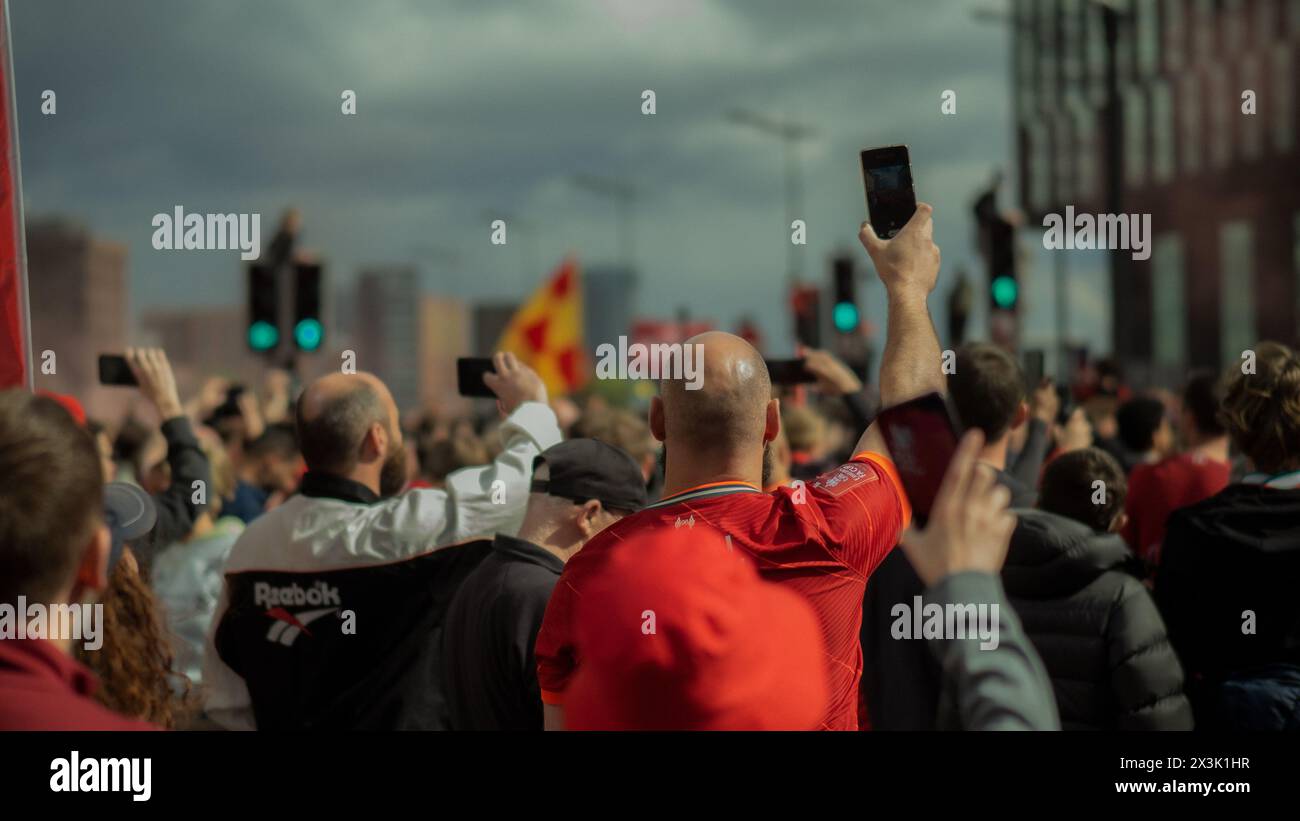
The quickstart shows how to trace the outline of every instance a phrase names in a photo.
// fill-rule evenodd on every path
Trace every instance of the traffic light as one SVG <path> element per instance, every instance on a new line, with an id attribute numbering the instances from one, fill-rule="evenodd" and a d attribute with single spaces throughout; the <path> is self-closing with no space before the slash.
<path id="1" fill-rule="evenodd" d="M 815 286 L 795 285 L 791 288 L 790 297 L 794 318 L 796 342 L 806 347 L 821 348 L 821 335 L 820 290 Z"/>
<path id="2" fill-rule="evenodd" d="M 860 314 L 856 299 L 855 276 L 852 257 L 835 257 L 832 263 L 834 298 L 832 313 L 832 322 L 836 331 L 843 334 L 850 334 L 858 329 L 860 322 Z"/>
<path id="3" fill-rule="evenodd" d="M 323 326 L 321 315 L 322 268 L 320 264 L 312 263 L 297 263 L 294 270 L 295 282 L 295 299 L 293 333 L 294 343 L 299 350 L 306 352 L 315 352 L 321 347 L 323 340 Z"/>
<path id="4" fill-rule="evenodd" d="M 258 264 L 249 265 L 248 289 L 249 307 L 247 338 L 250 349 L 258 353 L 267 353 L 277 349 L 280 339 L 278 286 L 274 269 L 269 266 Z"/>
<path id="5" fill-rule="evenodd" d="M 991 309 L 1014 312 L 1018 311 L 1020 286 L 1016 268 L 1015 251 L 1015 230 L 1011 223 L 1001 217 L 995 217 L 989 224 L 989 274 Z"/>

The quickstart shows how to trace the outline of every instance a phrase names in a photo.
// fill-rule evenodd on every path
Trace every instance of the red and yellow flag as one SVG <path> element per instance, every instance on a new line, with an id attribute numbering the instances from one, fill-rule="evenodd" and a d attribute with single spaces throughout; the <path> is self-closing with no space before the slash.
<path id="1" fill-rule="evenodd" d="M 518 310 L 503 333 L 496 349 L 511 352 L 538 372 L 551 396 L 559 396 L 580 389 L 590 377 L 584 345 L 583 306 L 580 273 L 576 260 L 568 257 Z"/>

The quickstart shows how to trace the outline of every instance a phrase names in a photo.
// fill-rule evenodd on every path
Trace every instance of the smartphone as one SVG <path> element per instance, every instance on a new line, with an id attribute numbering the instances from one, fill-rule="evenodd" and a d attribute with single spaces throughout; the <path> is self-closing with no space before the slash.
<path id="1" fill-rule="evenodd" d="M 457 369 L 458 391 L 462 396 L 496 398 L 496 394 L 484 382 L 483 375 L 488 372 L 495 372 L 495 367 L 491 358 L 457 358 Z"/>
<path id="2" fill-rule="evenodd" d="M 99 384 L 114 386 L 136 386 L 138 383 L 124 355 L 102 354 L 98 357 Z"/>
<path id="3" fill-rule="evenodd" d="M 928 517 L 945 473 L 959 443 L 958 425 L 944 398 L 936 392 L 882 410 L 876 417 L 914 513 L 919 516 Z"/>
<path id="4" fill-rule="evenodd" d="M 916 209 L 916 205 L 908 149 L 904 144 L 861 150 L 860 156 L 869 220 L 877 235 L 884 239 L 892 238 L 909 221 Z"/>
<path id="5" fill-rule="evenodd" d="M 1031 349 L 1023 352 L 1023 370 L 1027 390 L 1032 391 L 1037 389 L 1043 381 L 1045 364 L 1045 352 L 1040 349 Z"/>
<path id="6" fill-rule="evenodd" d="M 817 381 L 817 377 L 807 370 L 805 359 L 769 359 L 765 360 L 769 373 L 770 380 L 773 385 L 789 385 L 813 383 Z"/>

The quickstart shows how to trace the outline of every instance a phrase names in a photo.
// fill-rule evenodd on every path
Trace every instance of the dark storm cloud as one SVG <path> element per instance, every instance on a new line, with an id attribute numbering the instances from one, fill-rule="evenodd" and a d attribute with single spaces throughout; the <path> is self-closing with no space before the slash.
<path id="1" fill-rule="evenodd" d="M 549 264 L 570 248 L 591 263 L 615 253 L 610 205 L 572 187 L 571 175 L 582 172 L 632 179 L 645 194 L 637 207 L 637 256 L 643 270 L 642 307 L 660 313 L 684 303 L 727 323 L 745 311 L 759 315 L 771 335 L 784 336 L 782 288 L 786 244 L 778 144 L 726 121 L 726 110 L 739 106 L 795 115 L 817 126 L 818 138 L 802 150 L 810 244 L 804 252 L 806 273 L 820 277 L 827 252 L 851 244 L 864 209 L 855 151 L 869 144 L 906 141 L 912 148 L 919 192 L 935 204 L 946 261 L 970 254 L 966 212 L 973 189 L 1009 157 L 1005 32 L 971 21 L 967 3 L 851 2 L 406 2 L 82 2 L 18 0 L 12 4 L 26 201 L 30 213 L 67 213 L 83 219 L 99 233 L 129 242 L 136 305 L 239 300 L 237 259 L 152 251 L 148 218 L 179 203 L 192 210 L 262 211 L 265 231 L 282 206 L 296 202 L 306 213 L 307 237 L 344 277 L 365 261 L 407 260 L 423 246 L 454 248 L 461 264 L 430 283 L 463 296 L 506 293 L 517 281 L 518 253 L 489 247 L 484 210 L 509 210 L 534 224 L 539 257 Z M 959 90 L 958 117 L 941 117 L 938 96 L 946 88 Z M 58 115 L 39 116 L 40 91 L 49 87 L 58 93 Z M 640 115 L 640 93 L 648 87 L 658 94 L 657 116 Z M 358 116 L 339 114 L 342 89 L 358 92 Z"/>

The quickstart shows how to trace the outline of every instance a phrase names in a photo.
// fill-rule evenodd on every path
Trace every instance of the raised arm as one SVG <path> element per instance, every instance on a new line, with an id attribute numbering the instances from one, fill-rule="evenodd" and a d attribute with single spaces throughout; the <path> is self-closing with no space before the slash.
<path id="1" fill-rule="evenodd" d="M 886 337 L 880 372 L 880 406 L 887 407 L 930 392 L 946 392 L 946 381 L 942 371 L 939 342 L 928 309 L 927 298 L 936 285 L 940 262 L 940 251 L 933 241 L 932 207 L 918 202 L 916 213 L 893 239 L 880 240 L 869 223 L 863 223 L 859 237 L 886 289 L 888 310 Z M 886 452 L 883 440 L 873 422 L 859 441 L 857 451 Z"/>

